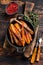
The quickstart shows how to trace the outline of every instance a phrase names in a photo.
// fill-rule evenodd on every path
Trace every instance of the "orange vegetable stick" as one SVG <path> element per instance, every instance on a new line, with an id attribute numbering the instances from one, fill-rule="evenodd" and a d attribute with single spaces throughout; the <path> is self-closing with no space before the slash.
<path id="1" fill-rule="evenodd" d="M 23 44 L 22 44 L 24 47 L 25 43 L 25 36 L 24 27 L 22 25 L 21 35 L 22 33 L 22 38 Z"/>
<path id="2" fill-rule="evenodd" d="M 20 32 L 21 31 L 20 26 L 18 23 L 15 23 L 14 25 L 19 31 Z"/>
<path id="3" fill-rule="evenodd" d="M 14 34 L 12 34 L 15 42 L 16 42 L 17 45 L 22 46 L 21 43 Z"/>
<path id="4" fill-rule="evenodd" d="M 16 32 L 20 37 L 21 35 L 18 29 L 14 26 L 14 28 Z"/>
<path id="5" fill-rule="evenodd" d="M 30 33 L 28 32 L 29 37 L 30 41 L 32 41 L 32 37 Z"/>
<path id="6" fill-rule="evenodd" d="M 26 40 L 27 38 L 26 43 L 29 44 L 30 43 L 30 39 L 27 31 L 25 29 L 26 36 Z"/>

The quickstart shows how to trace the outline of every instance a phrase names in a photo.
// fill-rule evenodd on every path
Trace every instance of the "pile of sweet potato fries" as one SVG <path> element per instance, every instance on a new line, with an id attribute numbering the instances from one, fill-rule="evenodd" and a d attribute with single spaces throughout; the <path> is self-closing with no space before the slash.
<path id="1" fill-rule="evenodd" d="M 22 21 L 20 21 L 16 20 L 19 21 L 13 24 L 11 23 L 8 30 L 9 32 L 10 37 L 12 44 L 15 44 L 16 43 L 18 46 L 25 46 L 26 44 L 30 44 L 30 43 L 32 40 L 32 36 L 34 33 L 25 22 L 25 21 L 20 20 Z M 18 24 L 18 22 L 19 22 L 19 23 Z M 15 43 L 14 43 L 14 42 L 15 42 Z"/>

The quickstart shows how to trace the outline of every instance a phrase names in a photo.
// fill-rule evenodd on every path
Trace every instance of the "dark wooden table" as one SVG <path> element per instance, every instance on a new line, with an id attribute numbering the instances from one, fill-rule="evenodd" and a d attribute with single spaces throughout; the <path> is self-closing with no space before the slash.
<path id="1" fill-rule="evenodd" d="M 27 59 L 25 59 L 21 54 L 19 57 L 19 54 L 15 54 L 15 53 L 11 56 L 0 56 L 0 65 L 31 65 Z M 9 17 L 8 15 L 4 14 L 0 14 L 0 45 L 2 46 L 5 39 L 7 27 L 8 27 L 9 21 L 12 16 Z M 43 32 L 43 14 L 40 14 L 39 17 L 39 26 L 40 24 L 39 31 L 40 33 Z M 43 65 L 43 54 L 42 54 L 39 62 L 35 62 L 34 65 L 39 65 L 37 64 L 42 65 Z M 42 0 L 41 1 L 40 3 L 40 0 L 38 0 L 36 3 L 36 0 L 33 2 L 35 2 L 35 6 L 34 11 L 35 13 L 36 7 L 37 5 L 38 7 L 38 4 L 43 5 L 43 4 L 41 4 Z M 38 12 L 40 10 L 39 8 Z M 32 1 L 34 0 L 30 0 Z"/>
<path id="2" fill-rule="evenodd" d="M 0 65 L 31 65 L 28 60 L 25 60 L 25 58 L 17 56 L 13 56 L 9 57 L 0 57 Z M 32 65 L 39 65 L 37 64 L 42 65 L 43 65 L 43 57 L 42 55 L 39 62 L 36 62 Z"/>

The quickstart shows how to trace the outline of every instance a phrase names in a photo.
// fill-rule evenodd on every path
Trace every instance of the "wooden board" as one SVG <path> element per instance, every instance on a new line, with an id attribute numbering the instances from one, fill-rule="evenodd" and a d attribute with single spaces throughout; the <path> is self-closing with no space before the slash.
<path id="1" fill-rule="evenodd" d="M 17 54 L 17 52 L 9 55 L 12 55 L 10 56 L 0 56 L 0 65 L 31 65 L 27 59 L 25 59 L 23 55 Z M 1 41 L 0 44 L 3 44 L 4 40 L 2 40 L 6 38 L 3 38 L 3 33 L 2 33 L 4 30 L 4 35 L 5 37 L 6 26 L 7 26 L 9 21 L 12 16 L 10 16 L 10 17 L 6 15 L 6 17 L 4 13 L 4 15 L 2 14 L 0 14 L 0 20 L 1 24 L 0 25 L 3 25 L 1 26 L 0 27 L 0 32 L 1 30 L 0 37 L 1 35 L 0 40 Z M 43 21 L 43 17 L 42 14 L 39 18 L 39 22 L 40 26 L 39 29 L 40 27 L 40 31 L 43 31 L 43 23 L 42 25 Z M 37 63 L 36 61 L 34 65 L 39 65 L 37 64 L 42 65 L 43 65 L 43 54 L 42 54 L 39 62 Z M 3 46 L 1 45 L 0 45 L 1 47 Z M 41 1 L 42 1 L 43 0 L 41 0 Z M 5 26 L 5 27 L 4 28 L 4 26 Z M 3 29 L 3 30 L 2 31 L 2 29 Z M 3 52 L 3 49 L 2 50 Z M 0 49 L 0 51 L 1 51 L 1 50 Z M 10 51 L 11 51 L 11 50 L 10 49 Z M 7 53 L 8 53 L 8 52 L 7 51 Z M 5 53 L 5 55 L 6 55 L 6 54 Z"/>

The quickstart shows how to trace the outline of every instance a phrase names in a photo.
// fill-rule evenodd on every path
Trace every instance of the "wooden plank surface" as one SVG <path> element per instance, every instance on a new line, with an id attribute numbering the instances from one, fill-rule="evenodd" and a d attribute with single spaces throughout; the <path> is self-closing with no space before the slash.
<path id="1" fill-rule="evenodd" d="M 11 53 L 11 56 L 8 57 L 0 57 L 0 65 L 32 65 L 28 61 L 27 59 L 24 58 L 22 55 L 19 56 L 19 54 L 16 53 L 13 54 L 13 57 Z M 5 38 L 5 31 L 6 31 L 9 22 L 9 20 L 12 16 L 9 17 L 9 16 L 6 15 L 6 16 L 5 15 L 2 15 L 2 14 L 0 15 L 0 44 L 3 44 L 4 41 L 4 38 Z M 39 15 L 39 25 L 40 25 L 39 29 L 40 29 L 40 32 L 43 32 L 43 15 Z M 34 65 L 38 65 L 39 64 L 39 65 L 43 65 L 43 54 L 41 55 L 40 61 L 37 63 L 37 62 L 34 63 Z M 37 4 L 39 3 L 39 2 Z M 2 50 L 4 50 L 2 49 Z M 39 0 L 38 0 L 39 1 Z M 41 1 L 42 1 L 42 0 Z M 36 2 L 36 1 L 35 1 Z M 35 10 L 34 10 L 35 11 Z M 3 34 L 4 34 L 4 35 Z M 2 52 L 1 52 L 2 53 Z"/>

